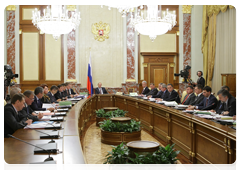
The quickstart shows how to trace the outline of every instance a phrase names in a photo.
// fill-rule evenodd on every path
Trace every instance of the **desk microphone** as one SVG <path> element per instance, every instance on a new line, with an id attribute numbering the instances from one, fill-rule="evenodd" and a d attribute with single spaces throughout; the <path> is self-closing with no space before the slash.
<path id="1" fill-rule="evenodd" d="M 55 160 L 51 157 L 50 156 L 50 152 L 46 150 L 45 149 L 40 147 L 27 142 L 17 138 L 9 134 L 8 133 L 8 137 L 10 137 L 25 143 L 38 148 L 46 152 L 47 152 L 49 157 L 44 160 L 44 162 L 48 161 L 52 161 Z"/>
<path id="2" fill-rule="evenodd" d="M 25 127 L 36 131 L 49 136 L 50 138 L 51 136 L 51 141 L 47 143 L 55 143 L 54 139 L 53 141 L 53 136 L 52 136 L 47 133 L 45 133 L 41 131 L 37 130 L 33 128 L 27 127 L 27 126 Z M 59 135 L 58 136 L 59 138 Z"/>

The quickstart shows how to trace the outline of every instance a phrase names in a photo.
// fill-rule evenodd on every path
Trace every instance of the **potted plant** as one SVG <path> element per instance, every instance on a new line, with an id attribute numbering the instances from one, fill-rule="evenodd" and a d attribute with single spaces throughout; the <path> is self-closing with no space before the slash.
<path id="1" fill-rule="evenodd" d="M 107 120 L 102 121 L 104 122 L 99 122 L 101 130 L 101 142 L 106 144 L 117 145 L 123 142 L 129 142 L 135 140 L 141 140 L 141 131 L 140 122 L 136 122 L 136 121 L 132 119 L 129 123 L 113 122 L 113 121 L 109 119 Z"/>
<path id="2" fill-rule="evenodd" d="M 178 159 L 176 159 L 177 155 L 181 152 L 179 151 L 174 151 L 173 147 L 174 147 L 175 144 L 171 145 L 173 146 L 168 145 L 165 147 L 160 146 L 158 150 L 153 153 L 145 155 L 140 155 L 137 153 L 135 153 L 136 157 L 130 157 L 130 151 L 128 147 L 125 144 L 121 143 L 121 144 L 117 146 L 113 146 L 113 148 L 111 152 L 110 150 L 106 156 L 104 164 L 175 164 Z"/>
<path id="3" fill-rule="evenodd" d="M 104 109 L 100 109 L 96 111 L 96 126 L 99 126 L 99 122 L 101 122 L 101 121 L 109 119 L 113 117 L 124 117 L 127 112 L 127 111 L 122 110 L 118 109 L 113 111 L 104 112 L 106 111 Z"/>

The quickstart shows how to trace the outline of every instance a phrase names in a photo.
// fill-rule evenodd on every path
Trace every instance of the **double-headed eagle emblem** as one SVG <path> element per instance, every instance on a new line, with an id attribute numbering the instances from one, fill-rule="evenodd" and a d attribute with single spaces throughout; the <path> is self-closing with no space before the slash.
<path id="1" fill-rule="evenodd" d="M 98 23 L 92 24 L 92 32 L 94 35 L 95 40 L 97 40 L 101 42 L 106 41 L 104 40 L 109 38 L 109 36 L 108 35 L 110 31 L 110 25 L 106 23 L 102 23 L 102 21 L 101 21 Z"/>

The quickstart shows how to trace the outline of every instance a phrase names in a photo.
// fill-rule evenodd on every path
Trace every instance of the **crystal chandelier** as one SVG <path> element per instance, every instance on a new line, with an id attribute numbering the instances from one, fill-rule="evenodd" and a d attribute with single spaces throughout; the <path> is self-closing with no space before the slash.
<path id="1" fill-rule="evenodd" d="M 161 35 L 173 29 L 172 28 L 176 25 L 176 15 L 174 10 L 173 13 L 170 13 L 167 8 L 166 11 L 162 11 L 161 9 L 161 5 L 144 5 L 144 9 L 142 10 L 138 9 L 138 11 L 139 12 L 135 13 L 135 17 L 133 19 L 133 13 L 131 13 L 131 19 L 130 23 L 133 28 L 135 28 L 135 31 L 138 31 L 140 34 L 149 36 L 152 42 L 153 42 L 157 35 Z"/>
<path id="2" fill-rule="evenodd" d="M 52 34 L 54 39 L 57 40 L 60 36 L 62 34 L 67 34 L 74 30 L 79 26 L 81 18 L 80 17 L 80 12 L 74 11 L 76 12 L 71 12 L 70 18 L 67 9 L 65 9 L 65 6 L 59 5 L 51 5 L 51 10 L 49 6 L 45 9 L 44 8 L 43 12 L 41 16 L 41 11 L 36 9 L 32 12 L 32 22 L 34 26 L 35 26 L 44 33 L 47 34 Z"/>
<path id="3" fill-rule="evenodd" d="M 125 17 L 128 12 L 130 12 L 134 11 L 135 6 L 136 7 L 139 7 L 140 6 L 141 10 L 143 7 L 142 5 L 111 5 L 107 5 L 109 10 L 111 10 L 111 8 L 117 8 L 118 10 L 122 15 L 122 17 Z M 100 6 L 103 8 L 103 5 Z"/>

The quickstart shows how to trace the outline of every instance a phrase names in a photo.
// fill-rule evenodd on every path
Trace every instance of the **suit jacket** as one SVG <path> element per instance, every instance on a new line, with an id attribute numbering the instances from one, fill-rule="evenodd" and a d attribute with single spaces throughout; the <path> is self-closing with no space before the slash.
<path id="1" fill-rule="evenodd" d="M 46 111 L 46 108 L 42 108 L 43 103 L 42 102 L 40 98 L 38 101 L 36 96 L 34 96 L 34 100 L 30 107 L 33 109 L 31 110 L 38 111 Z"/>
<path id="2" fill-rule="evenodd" d="M 145 95 L 150 92 L 149 88 L 147 87 L 145 87 L 145 88 L 142 92 L 141 94 Z"/>
<path id="3" fill-rule="evenodd" d="M 188 105 L 193 102 L 195 101 L 195 97 L 196 97 L 194 93 L 191 93 L 190 95 L 184 103 L 181 103 L 184 105 Z M 185 96 L 183 102 L 185 100 L 188 94 Z"/>
<path id="4" fill-rule="evenodd" d="M 24 121 L 26 121 L 26 119 L 20 119 L 19 115 L 18 114 L 15 110 L 13 106 L 11 105 L 13 104 L 7 104 L 6 106 L 5 104 L 4 111 L 4 137 L 9 137 L 6 135 L 11 134 L 13 134 L 16 130 L 20 129 L 26 126 L 28 124 Z"/>
<path id="5" fill-rule="evenodd" d="M 155 88 L 151 90 L 145 95 L 147 96 L 152 95 L 152 96 L 157 94 L 158 92 L 157 88 Z"/>
<path id="6" fill-rule="evenodd" d="M 42 98 L 41 99 L 42 103 L 51 103 L 50 100 L 49 96 L 45 94 L 44 94 Z"/>
<path id="7" fill-rule="evenodd" d="M 205 88 L 205 80 L 202 76 L 197 82 L 197 84 L 201 84 L 203 88 L 204 86 Z"/>
<path id="8" fill-rule="evenodd" d="M 57 101 L 54 94 L 53 96 L 52 93 L 49 91 L 47 94 L 47 95 L 50 99 L 50 103 L 54 103 L 53 102 L 57 103 Z"/>
<path id="9" fill-rule="evenodd" d="M 201 103 L 200 103 L 195 106 L 198 106 L 198 109 L 201 110 L 208 110 L 215 109 L 217 105 L 217 101 L 218 102 L 215 96 L 211 94 L 209 97 L 207 106 L 206 103 L 207 98 L 205 96 Z"/>
<path id="10" fill-rule="evenodd" d="M 69 89 L 68 91 L 69 95 L 71 94 L 74 95 L 76 94 L 72 88 L 70 89 Z M 70 90 L 70 93 L 69 92 L 69 91 Z"/>
<path id="11" fill-rule="evenodd" d="M 215 109 L 216 113 L 220 114 L 224 111 L 228 111 L 229 112 L 228 116 L 232 116 L 236 115 L 236 99 L 232 96 L 230 96 L 227 103 L 227 107 L 224 108 L 224 103 L 223 103 L 219 100 L 216 108 Z"/>
<path id="12" fill-rule="evenodd" d="M 63 93 L 65 92 L 61 92 L 59 91 L 54 95 L 56 99 L 56 100 L 61 99 L 64 97 L 65 97 Z"/>
<path id="13" fill-rule="evenodd" d="M 19 114 L 20 119 L 28 119 L 26 118 L 31 119 L 34 121 L 38 121 L 39 120 L 37 116 L 32 115 L 33 110 L 32 110 L 30 106 L 26 105 L 25 106 L 22 110 L 18 112 Z"/>
<path id="14" fill-rule="evenodd" d="M 108 93 L 104 87 L 101 87 L 102 89 L 103 94 L 108 94 Z M 100 94 L 99 88 L 97 88 L 99 87 L 95 88 L 95 94 Z"/>
<path id="15" fill-rule="evenodd" d="M 204 96 L 202 93 L 200 96 L 196 96 L 194 101 L 190 102 L 189 106 L 190 105 L 195 105 L 201 103 L 204 98 Z"/>
<path id="16" fill-rule="evenodd" d="M 174 89 L 171 93 L 170 95 L 170 91 L 168 97 L 165 101 L 177 101 L 175 102 L 180 103 L 180 100 L 179 95 Z"/>
<path id="17" fill-rule="evenodd" d="M 170 93 L 169 93 L 167 89 L 164 94 L 164 92 L 163 91 L 161 97 L 160 98 L 165 101 L 169 98 Z"/>
<path id="18" fill-rule="evenodd" d="M 163 92 L 162 92 L 160 89 L 156 95 L 152 95 L 152 98 L 161 98 L 161 96 Z"/>

